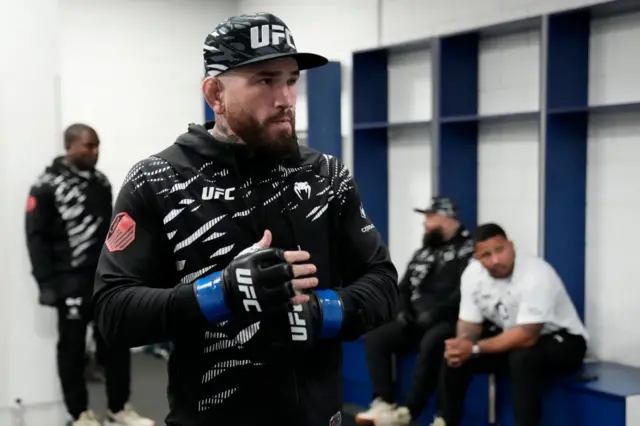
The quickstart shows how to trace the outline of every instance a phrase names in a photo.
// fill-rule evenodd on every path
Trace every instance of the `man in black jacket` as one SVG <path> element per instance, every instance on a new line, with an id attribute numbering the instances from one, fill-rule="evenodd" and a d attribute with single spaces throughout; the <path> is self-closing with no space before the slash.
<path id="1" fill-rule="evenodd" d="M 434 196 L 432 205 L 426 210 L 414 209 L 424 215 L 425 230 L 422 247 L 415 252 L 400 285 L 400 296 L 399 309 L 395 320 L 367 334 L 365 340 L 368 365 L 372 382 L 374 399 L 369 409 L 357 415 L 355 420 L 362 425 L 389 426 L 407 425 L 413 420 L 417 419 L 436 388 L 446 339 L 454 336 L 460 298 L 460 278 L 473 253 L 473 242 L 469 232 L 457 219 L 457 209 L 448 198 Z M 418 353 L 413 373 L 413 380 L 404 406 L 398 407 L 395 403 L 395 388 L 392 378 L 392 354 L 405 354 L 416 349 Z"/>
<path id="2" fill-rule="evenodd" d="M 205 39 L 204 56 L 207 75 L 202 84 L 204 96 L 216 115 L 216 124 L 193 125 L 171 146 L 132 167 L 117 198 L 113 221 L 98 267 L 95 300 L 98 325 L 109 345 L 127 347 L 166 341 L 173 342 L 169 363 L 169 413 L 165 423 L 172 426 L 251 426 L 267 424 L 306 426 L 341 425 L 341 341 L 353 339 L 391 319 L 397 302 L 397 274 L 382 239 L 364 211 L 353 177 L 338 159 L 298 145 L 295 130 L 296 84 L 301 70 L 324 65 L 328 60 L 318 55 L 297 52 L 292 35 L 284 23 L 270 13 L 236 16 L 217 26 Z"/>
<path id="3" fill-rule="evenodd" d="M 55 307 L 58 311 L 59 338 L 57 348 L 58 371 L 67 409 L 72 417 L 74 426 L 99 426 L 95 415 L 88 407 L 88 394 L 84 374 L 87 327 L 92 318 L 91 303 L 95 273 L 99 256 L 107 234 L 112 211 L 112 188 L 106 177 L 96 169 L 100 141 L 95 130 L 89 126 L 79 123 L 69 126 L 64 133 L 66 155 L 56 158 L 31 188 L 26 207 L 26 235 L 33 275 L 39 287 L 39 301 L 41 305 Z M 94 332 L 98 358 L 105 368 L 109 409 L 107 417 L 113 425 L 132 426 L 144 426 L 152 424 L 149 420 L 139 417 L 127 403 L 130 391 L 130 353 L 127 349 L 111 350 L 106 347 L 99 334 Z"/>

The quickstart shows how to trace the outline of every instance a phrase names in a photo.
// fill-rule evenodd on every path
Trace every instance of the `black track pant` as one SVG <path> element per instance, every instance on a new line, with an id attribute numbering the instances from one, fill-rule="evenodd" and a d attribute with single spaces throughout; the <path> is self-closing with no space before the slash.
<path id="1" fill-rule="evenodd" d="M 91 312 L 90 299 L 79 297 L 67 297 L 58 304 L 58 324 L 59 338 L 57 346 L 57 356 L 58 372 L 66 406 L 69 413 L 75 419 L 88 408 L 88 392 L 84 375 L 87 327 L 92 318 Z M 96 344 L 96 353 L 97 361 L 104 367 L 106 382 L 108 407 L 113 413 L 122 410 L 130 395 L 131 365 L 130 352 L 128 348 L 111 349 L 107 347 L 98 331 L 94 327 L 94 337 Z"/>
<path id="2" fill-rule="evenodd" d="M 437 323 L 425 330 L 414 326 L 405 326 L 398 322 L 392 321 L 368 333 L 364 338 L 368 363 L 373 389 L 373 398 L 379 397 L 390 403 L 395 402 L 395 385 L 392 378 L 392 354 L 405 354 L 417 348 L 418 352 L 413 372 L 412 382 L 406 403 L 414 419 L 418 417 L 426 405 L 429 398 L 437 388 L 444 350 L 444 341 L 455 334 L 453 325 L 445 322 Z"/>
<path id="3" fill-rule="evenodd" d="M 438 395 L 439 405 L 443 410 L 442 414 L 447 426 L 460 426 L 465 396 L 472 374 L 488 374 L 509 375 L 510 381 L 515 421 L 516 426 L 541 426 L 543 393 L 546 382 L 554 376 L 573 373 L 581 367 L 586 350 L 586 342 L 582 337 L 564 332 L 541 336 L 537 343 L 530 348 L 514 350 L 506 354 L 496 355 L 482 355 L 477 358 L 472 358 L 460 367 L 454 368 L 448 366 L 445 360 L 442 364 L 440 395 Z"/>

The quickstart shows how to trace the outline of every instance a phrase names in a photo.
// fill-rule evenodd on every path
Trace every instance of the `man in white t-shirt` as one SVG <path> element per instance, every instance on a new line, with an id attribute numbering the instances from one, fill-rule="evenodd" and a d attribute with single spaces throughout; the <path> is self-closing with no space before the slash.
<path id="1" fill-rule="evenodd" d="M 458 426 L 462 420 L 465 394 L 472 374 L 509 374 L 511 384 L 515 423 L 519 426 L 540 426 L 541 422 L 543 388 L 547 380 L 554 376 L 572 373 L 579 369 L 585 356 L 588 336 L 562 281 L 552 266 L 540 258 L 515 251 L 513 244 L 499 225 L 489 223 L 478 227 L 474 233 L 474 258 L 464 272 L 461 279 L 461 300 L 456 337 L 446 341 L 440 397 L 442 408 L 442 418 L 436 420 L 435 425 Z"/>

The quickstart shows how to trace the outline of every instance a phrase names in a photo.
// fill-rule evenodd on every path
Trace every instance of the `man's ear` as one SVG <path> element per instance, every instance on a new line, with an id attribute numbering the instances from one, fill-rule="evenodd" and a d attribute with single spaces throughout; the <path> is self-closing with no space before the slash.
<path id="1" fill-rule="evenodd" d="M 222 98 L 223 87 L 219 79 L 215 77 L 207 77 L 202 84 L 202 89 L 205 99 L 215 114 L 223 114 L 225 110 L 224 105 Z"/>
<path id="2" fill-rule="evenodd" d="M 514 246 L 513 241 L 509 240 L 507 240 L 508 247 L 512 250 L 514 249 Z"/>

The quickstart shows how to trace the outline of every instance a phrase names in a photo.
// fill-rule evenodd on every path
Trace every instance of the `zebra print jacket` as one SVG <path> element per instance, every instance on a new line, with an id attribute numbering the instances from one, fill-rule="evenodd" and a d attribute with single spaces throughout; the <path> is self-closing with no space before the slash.
<path id="1" fill-rule="evenodd" d="M 134 346 L 169 340 L 174 344 L 169 363 L 169 425 L 184 426 L 274 424 L 304 426 L 339 424 L 342 404 L 341 341 L 355 339 L 392 318 L 397 300 L 397 275 L 387 249 L 363 207 L 352 176 L 338 159 L 302 146 L 290 158 L 258 158 L 244 145 L 216 141 L 207 130 L 214 124 L 194 125 L 169 148 L 136 164 L 129 173 L 115 203 L 113 223 L 98 266 L 95 298 L 96 322 L 108 344 Z M 207 323 L 198 306 L 192 283 L 198 278 L 224 268 L 239 253 L 259 240 L 267 228 L 273 233 L 272 248 L 308 250 L 317 269 L 319 288 L 336 289 L 344 304 L 344 320 L 339 338 L 317 341 L 309 347 L 279 347 L 273 343 L 273 332 L 279 327 L 290 330 L 288 315 L 252 323 L 236 320 L 215 324 Z"/>
<path id="2" fill-rule="evenodd" d="M 108 179 L 100 172 L 96 170 L 88 172 L 78 170 L 68 165 L 64 157 L 57 157 L 53 161 L 37 179 L 30 189 L 26 209 L 26 240 L 32 268 L 32 273 L 41 291 L 50 291 L 58 298 L 91 295 L 93 291 L 93 281 L 91 277 L 95 272 L 99 256 L 107 234 L 112 211 L 112 190 Z M 90 276 L 88 279 L 72 279 L 74 275 Z"/>

